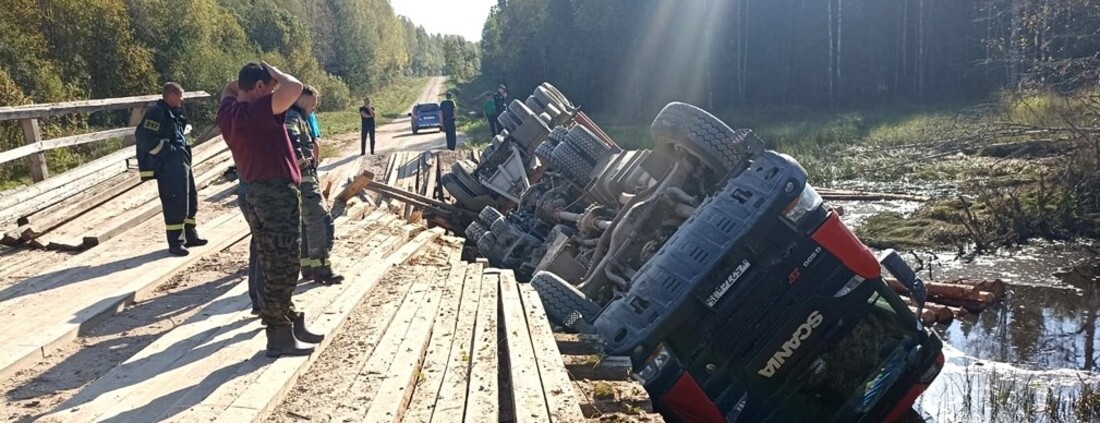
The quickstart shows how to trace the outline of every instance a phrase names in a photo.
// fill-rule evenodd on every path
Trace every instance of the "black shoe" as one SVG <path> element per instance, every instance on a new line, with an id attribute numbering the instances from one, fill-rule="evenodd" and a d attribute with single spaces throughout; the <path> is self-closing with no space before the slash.
<path id="1" fill-rule="evenodd" d="M 295 338 L 292 326 L 271 327 L 269 326 L 265 329 L 267 337 L 267 347 L 265 356 L 275 358 L 283 356 L 303 356 L 311 354 L 314 350 L 314 346 L 303 345 Z"/>
<path id="2" fill-rule="evenodd" d="M 251 314 L 257 316 L 260 314 L 260 310 L 259 309 L 254 307 L 251 311 Z"/>
<path id="3" fill-rule="evenodd" d="M 314 282 L 323 285 L 329 286 L 342 284 L 345 278 L 341 275 L 334 274 L 330 272 L 326 274 L 318 274 L 314 275 Z"/>
<path id="4" fill-rule="evenodd" d="M 293 333 L 295 338 L 302 342 L 316 344 L 322 342 L 326 337 L 322 334 L 311 333 L 306 326 L 305 320 L 303 312 L 294 312 L 291 316 L 293 327 Z"/>
<path id="5" fill-rule="evenodd" d="M 182 245 L 177 244 L 175 245 L 170 245 L 168 250 L 170 254 L 177 256 L 189 256 L 189 251 Z"/>
<path id="6" fill-rule="evenodd" d="M 184 247 L 190 247 L 203 246 L 208 244 L 208 240 L 200 238 L 197 233 L 197 231 L 193 225 L 188 225 L 185 227 L 184 236 L 185 240 Z"/>

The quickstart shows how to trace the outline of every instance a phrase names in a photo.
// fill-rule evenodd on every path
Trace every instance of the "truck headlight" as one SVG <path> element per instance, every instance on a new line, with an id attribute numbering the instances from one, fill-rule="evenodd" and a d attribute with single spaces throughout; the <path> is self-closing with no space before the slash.
<path id="1" fill-rule="evenodd" d="M 639 382 L 644 384 L 649 382 L 659 374 L 671 359 L 671 354 L 663 343 L 657 345 L 653 353 L 647 358 L 645 363 L 639 371 L 635 372 L 632 376 Z"/>
<path id="2" fill-rule="evenodd" d="M 796 224 L 812 211 L 816 209 L 822 205 L 823 201 L 819 194 L 809 185 L 807 184 L 798 198 L 791 202 L 784 211 L 785 217 Z"/>

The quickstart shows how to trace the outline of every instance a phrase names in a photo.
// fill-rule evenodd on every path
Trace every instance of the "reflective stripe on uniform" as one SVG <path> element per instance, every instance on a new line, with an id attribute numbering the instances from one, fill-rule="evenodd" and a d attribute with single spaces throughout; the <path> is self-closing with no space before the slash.
<path id="1" fill-rule="evenodd" d="M 189 218 L 184 220 L 184 224 L 196 225 L 197 224 L 195 219 L 193 218 Z"/>
<path id="2" fill-rule="evenodd" d="M 153 177 L 155 176 L 155 172 L 153 171 L 140 171 L 139 176 L 143 178 L 149 177 Z"/>
<path id="3" fill-rule="evenodd" d="M 315 175 L 302 175 L 301 178 L 303 183 L 306 182 L 318 183 L 317 176 Z"/>
<path id="4" fill-rule="evenodd" d="M 162 139 L 161 139 L 156 147 L 150 150 L 149 154 L 155 155 L 159 153 L 162 150 L 166 143 L 166 140 Z"/>
<path id="5" fill-rule="evenodd" d="M 312 259 L 311 259 L 307 257 L 305 258 L 300 258 L 300 266 L 303 267 L 312 267 Z"/>
<path id="6" fill-rule="evenodd" d="M 311 266 L 314 267 L 320 267 L 324 265 L 321 259 L 312 259 L 311 262 Z"/>
<path id="7" fill-rule="evenodd" d="M 185 225 L 183 224 L 167 224 L 166 226 L 166 230 L 170 231 L 177 230 L 183 230 Z"/>

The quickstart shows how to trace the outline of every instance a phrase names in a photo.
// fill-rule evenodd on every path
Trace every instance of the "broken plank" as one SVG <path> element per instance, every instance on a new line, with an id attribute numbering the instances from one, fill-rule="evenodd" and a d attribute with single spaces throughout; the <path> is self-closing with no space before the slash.
<path id="1" fill-rule="evenodd" d="M 516 421 L 550 421 L 538 363 L 534 351 L 524 308 L 513 272 L 507 269 L 499 274 L 499 298 L 500 314 L 507 351 L 508 369 L 510 377 L 513 405 Z"/>
<path id="2" fill-rule="evenodd" d="M 528 284 L 518 284 L 519 293 L 522 300 L 533 349 L 537 362 L 543 390 L 551 422 L 572 422 L 583 421 L 584 417 L 564 363 L 541 301 L 536 291 Z"/>
<path id="3" fill-rule="evenodd" d="M 466 411 L 463 421 L 470 423 L 485 423 L 500 421 L 498 378 L 499 371 L 497 309 L 500 278 L 498 269 L 488 269 L 483 272 L 480 303 L 475 329 L 470 377 L 466 399 Z"/>
<path id="4" fill-rule="evenodd" d="M 455 332 L 448 356 L 442 383 L 435 397 L 428 399 L 431 409 L 430 420 L 434 422 L 457 422 L 462 420 L 466 410 L 466 398 L 469 382 L 477 317 L 482 306 L 495 308 L 495 304 L 481 303 L 482 277 L 483 265 L 479 263 L 469 263 L 467 268 L 463 289 L 462 298 L 455 327 Z M 429 422 L 428 418 L 418 417 L 410 422 Z"/>
<path id="5" fill-rule="evenodd" d="M 561 354 L 568 355 L 578 355 L 603 354 L 605 350 L 604 343 L 601 337 L 591 334 L 581 334 L 555 333 L 553 334 L 557 347 Z"/>

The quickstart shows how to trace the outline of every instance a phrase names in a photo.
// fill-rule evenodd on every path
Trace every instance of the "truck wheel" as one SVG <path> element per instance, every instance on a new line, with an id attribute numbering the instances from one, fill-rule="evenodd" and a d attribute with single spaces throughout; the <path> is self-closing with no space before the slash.
<path id="1" fill-rule="evenodd" d="M 578 150 L 582 152 L 586 157 L 590 158 L 592 163 L 597 163 L 611 153 L 611 148 L 605 144 L 598 137 L 585 127 L 580 125 L 576 125 L 568 132 L 567 139 Z"/>
<path id="2" fill-rule="evenodd" d="M 495 267 L 501 267 L 502 258 L 498 256 L 497 252 L 503 248 L 498 243 L 496 236 L 491 232 L 486 232 L 478 239 L 477 243 L 478 249 L 482 256 L 488 259 L 491 265 Z"/>
<path id="3" fill-rule="evenodd" d="M 548 139 L 539 144 L 535 151 L 535 155 L 539 158 L 545 163 L 549 163 L 551 159 L 553 151 L 555 146 L 552 140 Z"/>
<path id="4" fill-rule="evenodd" d="M 552 154 L 552 162 L 554 166 L 576 181 L 581 185 L 586 185 L 591 178 L 591 174 L 593 170 L 593 165 L 589 163 L 587 159 L 569 143 L 560 143 L 554 150 Z"/>
<path id="5" fill-rule="evenodd" d="M 662 154 L 671 154 L 676 147 L 682 148 L 696 157 L 715 172 L 723 175 L 741 166 L 753 152 L 762 149 L 763 143 L 748 130 L 735 131 L 713 115 L 697 107 L 682 102 L 672 102 L 665 106 L 652 123 L 650 130 L 656 151 Z"/>
<path id="6" fill-rule="evenodd" d="M 453 173 L 448 173 L 441 176 L 441 182 L 448 193 L 450 193 L 457 201 L 460 204 L 467 208 L 470 208 L 474 206 L 473 198 L 477 196 L 472 193 L 462 184 L 456 178 Z"/>
<path id="7" fill-rule="evenodd" d="M 472 161 L 466 160 L 458 160 L 452 166 L 452 174 L 456 175 L 457 181 L 465 185 L 469 192 L 477 196 L 488 194 L 488 190 L 473 176 L 477 166 Z"/>
<path id="8" fill-rule="evenodd" d="M 589 299 L 575 287 L 552 273 L 543 271 L 535 274 L 530 283 L 539 295 L 549 319 L 558 325 L 569 328 L 575 328 L 579 326 L 588 327 L 603 308 Z"/>
<path id="9" fill-rule="evenodd" d="M 487 232 L 486 228 L 481 222 L 475 221 L 468 225 L 464 232 L 467 239 L 476 242 Z"/>
<path id="10" fill-rule="evenodd" d="M 498 123 L 506 130 L 510 133 L 514 133 L 518 127 L 522 124 L 522 121 L 509 110 L 506 110 L 500 114 L 498 118 Z"/>
<path id="11" fill-rule="evenodd" d="M 495 222 L 499 219 L 503 219 L 504 218 L 503 214 L 496 209 L 491 206 L 485 206 L 479 214 L 479 219 L 488 229 Z"/>

